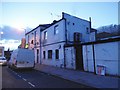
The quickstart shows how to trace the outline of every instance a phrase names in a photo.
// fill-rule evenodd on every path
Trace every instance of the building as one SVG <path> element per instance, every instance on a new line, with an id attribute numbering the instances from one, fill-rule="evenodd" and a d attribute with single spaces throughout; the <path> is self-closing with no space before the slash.
<path id="1" fill-rule="evenodd" d="M 120 54 L 119 56 L 120 52 L 120 36 L 116 37 L 107 38 L 103 40 L 99 40 L 94 42 L 82 43 L 83 59 L 84 67 L 84 71 L 93 72 L 97 74 L 101 74 L 104 75 L 106 74 L 111 75 L 120 76 L 119 70 Z"/>
<path id="2" fill-rule="evenodd" d="M 89 21 L 82 19 L 79 18 L 68 14 L 63 12 L 62 15 L 62 19 L 58 20 L 59 21 L 54 20 L 53 23 L 49 24 L 48 23 L 46 28 L 46 25 L 40 25 L 34 29 L 27 33 L 26 34 L 26 41 L 29 45 L 29 49 L 34 49 L 35 51 L 36 54 L 37 52 L 35 59 L 36 60 L 41 64 L 49 65 L 63 68 L 76 69 L 84 70 L 83 69 L 82 51 L 82 48 L 77 46 L 79 44 L 83 42 L 86 42 L 95 41 L 95 34 L 91 28 L 91 21 Z M 39 58 L 38 61 L 36 58 Z M 38 45 L 36 44 L 38 41 Z M 40 28 L 43 27 L 45 28 Z M 38 49 L 39 51 L 37 51 Z M 39 52 L 39 54 L 37 53 Z"/>
<path id="3" fill-rule="evenodd" d="M 45 25 L 40 25 L 35 28 L 34 29 L 30 31 L 25 34 L 26 41 L 26 45 L 28 45 L 27 48 L 30 49 L 34 50 L 35 54 L 35 63 L 40 63 L 40 37 L 41 33 L 40 35 L 42 29 L 44 29 L 50 25 L 48 24 L 43 24 Z"/>

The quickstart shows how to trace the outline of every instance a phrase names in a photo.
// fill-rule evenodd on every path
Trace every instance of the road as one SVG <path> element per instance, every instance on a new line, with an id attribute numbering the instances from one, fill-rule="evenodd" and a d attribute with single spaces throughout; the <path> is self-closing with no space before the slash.
<path id="1" fill-rule="evenodd" d="M 6 66 L 5 65 L 2 69 L 2 86 L 3 90 L 5 88 L 90 88 L 90 87 L 80 84 L 70 81 L 57 77 L 41 72 L 33 69 L 34 70 L 13 70 L 9 68 Z"/>

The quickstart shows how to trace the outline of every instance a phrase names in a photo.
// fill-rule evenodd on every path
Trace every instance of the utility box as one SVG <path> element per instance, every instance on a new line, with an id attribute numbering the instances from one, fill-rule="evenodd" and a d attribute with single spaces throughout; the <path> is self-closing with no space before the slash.
<path id="1" fill-rule="evenodd" d="M 105 66 L 101 65 L 97 65 L 97 67 L 96 74 L 101 75 L 105 75 Z"/>

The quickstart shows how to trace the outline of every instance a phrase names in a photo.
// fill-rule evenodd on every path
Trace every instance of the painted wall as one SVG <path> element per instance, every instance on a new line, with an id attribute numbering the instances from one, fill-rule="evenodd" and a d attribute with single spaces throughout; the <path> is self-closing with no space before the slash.
<path id="1" fill-rule="evenodd" d="M 120 73 L 118 71 L 118 62 L 120 62 L 119 55 L 119 48 L 120 40 L 119 42 L 115 41 L 117 42 L 111 42 L 98 44 L 94 44 L 95 58 L 95 65 L 97 70 L 97 65 L 100 65 L 105 66 L 106 70 L 106 74 L 115 75 L 120 75 Z M 93 54 L 92 45 L 83 45 L 83 56 L 84 66 L 84 70 L 87 71 L 94 72 L 94 68 L 92 67 L 94 67 L 93 60 Z"/>
<path id="2" fill-rule="evenodd" d="M 67 32 L 67 37 L 68 41 L 73 41 L 74 34 L 73 36 L 74 32 L 78 32 L 82 34 L 82 40 L 81 38 L 82 42 L 86 42 L 91 41 L 89 39 L 90 35 L 89 37 L 90 33 L 90 22 L 86 20 L 81 19 L 74 16 L 68 15 L 70 14 L 63 13 L 63 17 L 66 18 L 66 22 Z M 88 27 L 88 31 L 87 33 L 87 29 Z"/>
<path id="3" fill-rule="evenodd" d="M 58 42 L 65 41 L 65 36 L 64 32 L 65 28 L 65 23 L 64 25 L 65 21 L 66 20 L 61 20 L 61 21 L 51 26 L 43 31 L 42 30 L 41 36 L 42 34 L 41 42 L 42 46 L 45 45 Z M 54 30 L 55 26 L 57 26 L 58 24 L 58 33 L 56 34 L 54 34 Z M 44 40 L 44 32 L 46 32 L 47 30 L 47 38 L 48 39 Z"/>
<path id="4" fill-rule="evenodd" d="M 40 27 L 38 27 L 33 30 L 33 31 L 26 35 L 26 40 L 27 42 L 25 43 L 29 43 L 29 49 L 34 49 L 35 57 L 35 63 L 37 63 L 37 50 L 38 48 L 40 54 L 40 48 L 39 50 L 40 42 Z M 40 62 L 40 56 L 38 56 L 38 62 Z M 33 43 L 31 43 L 32 41 L 33 39 Z"/>
<path id="5" fill-rule="evenodd" d="M 41 52 L 42 56 L 42 62 L 40 63 L 47 65 L 55 66 L 60 67 L 64 67 L 64 50 L 63 52 L 64 48 L 63 45 L 65 44 L 63 43 L 57 43 L 59 44 L 55 44 L 42 47 L 42 54 Z M 59 51 L 59 59 L 55 59 L 55 50 L 58 49 Z M 52 50 L 52 59 L 48 59 L 48 50 Z M 45 51 L 46 52 L 45 59 L 43 57 L 43 51 Z"/>

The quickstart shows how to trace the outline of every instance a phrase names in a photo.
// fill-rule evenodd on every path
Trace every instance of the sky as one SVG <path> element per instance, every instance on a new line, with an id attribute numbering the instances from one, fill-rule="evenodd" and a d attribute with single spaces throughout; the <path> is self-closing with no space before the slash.
<path id="1" fill-rule="evenodd" d="M 24 2 L 16 2 L 13 0 L 13 2 L 8 0 L 6 1 L 2 0 L 2 2 L 0 2 L 0 22 L 1 20 L 0 25 L 1 29 L 4 26 L 8 26 L 16 28 L 17 31 L 24 31 L 26 27 L 33 28 L 37 27 L 40 24 L 48 24 L 52 23 L 53 20 L 58 20 L 62 18 L 62 12 L 64 12 L 74 16 L 76 16 L 83 19 L 88 20 L 90 16 L 92 19 L 92 28 L 99 28 L 97 27 L 113 24 L 118 24 L 118 2 L 35 2 L 36 0 L 33 2 L 28 2 L 30 1 Z"/>
<path id="2" fill-rule="evenodd" d="M 1 18 L 2 16 L 2 24 L 4 25 L 8 25 L 13 26 L 20 29 L 27 27 L 34 28 L 40 24 L 45 24 L 50 23 L 55 19 L 60 19 L 62 14 L 62 12 L 64 12 L 83 19 L 89 20 L 89 17 L 92 17 L 92 26 L 93 28 L 97 28 L 104 25 L 115 24 L 119 23 L 118 22 L 118 3 L 116 2 L 2 2 L 1 6 L 2 8 L 2 13 L 0 16 Z"/>

